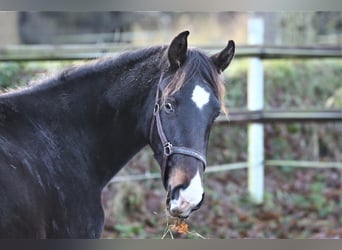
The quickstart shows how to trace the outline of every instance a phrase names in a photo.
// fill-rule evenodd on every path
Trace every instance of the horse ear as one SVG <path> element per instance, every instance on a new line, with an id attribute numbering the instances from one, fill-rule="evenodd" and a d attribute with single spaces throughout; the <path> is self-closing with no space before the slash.
<path id="1" fill-rule="evenodd" d="M 211 56 L 211 59 L 214 64 L 216 67 L 219 73 L 223 72 L 228 66 L 233 58 L 234 57 L 235 49 L 235 45 L 234 41 L 230 40 L 229 41 L 226 47 L 220 52 Z"/>
<path id="2" fill-rule="evenodd" d="M 179 68 L 181 65 L 186 59 L 187 49 L 188 47 L 187 38 L 189 34 L 189 31 L 184 31 L 178 35 L 172 40 L 168 49 L 168 58 L 170 65 L 171 68 Z"/>

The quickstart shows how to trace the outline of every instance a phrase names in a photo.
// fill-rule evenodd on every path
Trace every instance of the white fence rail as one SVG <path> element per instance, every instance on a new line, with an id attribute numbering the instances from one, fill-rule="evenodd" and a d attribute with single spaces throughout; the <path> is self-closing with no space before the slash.
<path id="1" fill-rule="evenodd" d="M 262 203 L 263 199 L 264 181 L 264 124 L 252 122 L 248 126 L 247 130 L 248 136 L 248 190 L 252 200 L 256 203 Z M 263 110 L 264 106 L 264 73 L 262 59 L 257 57 L 251 57 L 248 71 L 247 90 L 247 106 L 248 110 L 253 111 Z M 263 45 L 264 29 L 263 18 L 251 18 L 248 23 L 249 43 L 253 45 Z"/>

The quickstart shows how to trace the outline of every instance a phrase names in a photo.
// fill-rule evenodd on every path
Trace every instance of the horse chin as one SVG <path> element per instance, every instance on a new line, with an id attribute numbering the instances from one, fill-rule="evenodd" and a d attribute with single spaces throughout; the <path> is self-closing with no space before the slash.
<path id="1" fill-rule="evenodd" d="M 184 214 L 175 214 L 169 211 L 168 210 L 169 215 L 174 218 L 185 219 L 187 219 L 190 215 L 192 213 Z"/>

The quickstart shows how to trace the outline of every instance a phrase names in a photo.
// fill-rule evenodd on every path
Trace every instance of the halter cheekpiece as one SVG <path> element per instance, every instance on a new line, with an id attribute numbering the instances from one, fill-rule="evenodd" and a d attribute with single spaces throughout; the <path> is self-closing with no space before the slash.
<path id="1" fill-rule="evenodd" d="M 149 138 L 151 145 L 152 143 L 152 138 L 154 126 L 156 122 L 157 131 L 160 139 L 163 146 L 163 155 L 161 168 L 164 187 L 167 188 L 165 181 L 165 175 L 168 159 L 171 155 L 176 154 L 180 154 L 190 156 L 195 158 L 202 162 L 205 170 L 206 164 L 207 166 L 206 157 L 202 153 L 194 149 L 186 147 L 173 145 L 167 138 L 164 132 L 160 116 L 161 108 L 159 93 L 161 90 L 161 84 L 163 77 L 163 73 L 162 73 L 159 80 L 157 88 L 155 102 L 151 124 Z"/>

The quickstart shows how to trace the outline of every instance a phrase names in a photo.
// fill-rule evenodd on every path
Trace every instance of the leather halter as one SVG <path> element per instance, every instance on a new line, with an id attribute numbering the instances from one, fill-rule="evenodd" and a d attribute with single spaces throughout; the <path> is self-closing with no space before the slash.
<path id="1" fill-rule="evenodd" d="M 205 170 L 206 164 L 207 166 L 206 157 L 202 153 L 194 149 L 186 147 L 173 145 L 167 138 L 164 132 L 160 116 L 161 106 L 159 98 L 159 93 L 161 90 L 161 85 L 163 74 L 161 74 L 160 80 L 159 80 L 156 93 L 155 104 L 151 124 L 149 138 L 151 146 L 152 145 L 152 141 L 153 129 L 156 122 L 157 131 L 160 139 L 163 146 L 163 151 L 161 168 L 164 187 L 167 189 L 166 184 L 165 176 L 167 165 L 168 160 L 171 155 L 176 154 L 180 154 L 190 156 L 195 158 L 202 162 Z"/>

